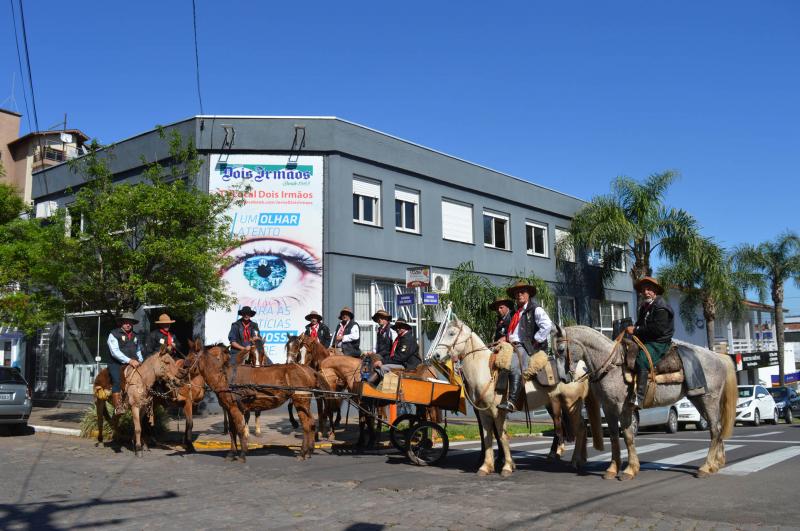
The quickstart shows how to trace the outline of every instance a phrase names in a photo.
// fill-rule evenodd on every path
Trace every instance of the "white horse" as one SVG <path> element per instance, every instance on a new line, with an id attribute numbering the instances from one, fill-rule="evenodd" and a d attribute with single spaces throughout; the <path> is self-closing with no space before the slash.
<path id="1" fill-rule="evenodd" d="M 477 473 L 482 476 L 494 473 L 493 425 L 499 435 L 499 445 L 504 455 L 505 461 L 501 471 L 503 477 L 509 477 L 515 468 L 506 431 L 506 411 L 497 408 L 504 396 L 495 389 L 496 379 L 489 365 L 492 353 L 478 336 L 465 323 L 455 319 L 446 329 L 434 350 L 433 358 L 442 363 L 449 357 L 455 362 L 461 361 L 461 374 L 467 395 L 481 420 L 481 436 L 484 449 L 483 463 Z M 532 410 L 544 406 L 551 405 L 555 424 L 560 427 L 562 407 L 566 408 L 575 432 L 575 446 L 571 462 L 572 466 L 579 469 L 586 461 L 586 435 L 581 413 L 583 401 L 589 390 L 588 380 L 584 379 L 580 382 L 544 387 L 533 381 L 525 382 L 525 390 L 528 408 Z M 564 449 L 564 443 L 557 430 L 554 445 L 548 458 L 559 458 Z M 582 376 L 584 370 L 582 365 L 575 371 Z"/>
<path id="2" fill-rule="evenodd" d="M 631 426 L 633 407 L 628 400 L 630 386 L 624 380 L 622 347 L 594 329 L 586 326 L 571 326 L 564 329 L 557 327 L 557 344 L 560 352 L 569 352 L 572 359 L 585 361 L 590 373 L 592 394 L 598 399 L 586 404 L 589 411 L 593 435 L 603 430 L 593 419 L 599 418 L 599 406 L 601 401 L 608 424 L 612 449 L 612 461 L 603 479 L 615 479 L 621 467 L 619 429 L 622 429 L 628 452 L 628 466 L 622 473 L 621 480 L 631 480 L 639 473 L 640 465 L 635 447 L 633 430 Z M 724 440 L 732 435 L 736 413 L 735 409 L 738 395 L 734 365 L 729 357 L 698 346 L 676 341 L 682 345 L 693 349 L 704 371 L 707 384 L 705 395 L 688 398 L 709 424 L 711 442 L 706 461 L 698 470 L 697 477 L 703 477 L 716 472 L 725 464 Z M 667 406 L 681 399 L 687 392 L 686 383 L 658 384 L 653 406 Z"/>

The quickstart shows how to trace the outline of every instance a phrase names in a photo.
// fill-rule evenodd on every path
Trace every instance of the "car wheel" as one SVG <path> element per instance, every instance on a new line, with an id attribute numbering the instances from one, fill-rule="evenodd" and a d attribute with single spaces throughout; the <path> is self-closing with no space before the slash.
<path id="1" fill-rule="evenodd" d="M 753 424 L 754 427 L 757 427 L 761 425 L 761 420 L 760 413 L 758 409 L 755 409 L 754 413 Z"/>
<path id="2" fill-rule="evenodd" d="M 670 409 L 666 425 L 666 433 L 672 434 L 678 432 L 678 417 L 677 413 L 674 409 Z"/>
<path id="3" fill-rule="evenodd" d="M 709 424 L 707 420 L 701 416 L 700 420 L 695 424 L 697 430 L 703 431 L 707 431 L 709 428 Z"/>
<path id="4" fill-rule="evenodd" d="M 786 412 L 784 416 L 785 421 L 788 425 L 793 423 L 793 415 L 792 410 L 788 407 L 787 406 L 786 411 Z"/>
<path id="5" fill-rule="evenodd" d="M 14 435 L 24 435 L 27 430 L 27 424 L 12 424 L 8 426 L 8 430 L 9 434 Z"/>
<path id="6" fill-rule="evenodd" d="M 773 416 L 771 422 L 770 420 L 770 424 L 775 425 L 779 422 L 778 421 L 779 417 L 777 408 L 775 408 L 773 412 Z"/>

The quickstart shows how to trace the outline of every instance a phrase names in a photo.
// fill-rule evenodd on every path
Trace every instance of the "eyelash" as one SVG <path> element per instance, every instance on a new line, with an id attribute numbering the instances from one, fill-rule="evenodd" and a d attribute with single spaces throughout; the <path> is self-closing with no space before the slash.
<path id="1" fill-rule="evenodd" d="M 237 259 L 237 263 L 241 263 L 250 258 L 258 256 L 276 256 L 284 260 L 288 260 L 297 265 L 302 266 L 306 272 L 317 275 L 321 274 L 322 270 L 318 260 L 298 252 L 293 254 L 289 253 L 277 253 L 269 251 L 264 252 L 258 251 L 254 251 L 244 255 Z"/>

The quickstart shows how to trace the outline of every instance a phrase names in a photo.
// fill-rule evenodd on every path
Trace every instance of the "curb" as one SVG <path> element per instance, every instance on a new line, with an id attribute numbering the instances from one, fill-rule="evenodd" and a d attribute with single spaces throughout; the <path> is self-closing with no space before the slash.
<path id="1" fill-rule="evenodd" d="M 48 433 L 62 435 L 73 436 L 80 437 L 81 433 L 80 429 L 62 428 L 49 426 L 33 425 L 29 424 L 29 427 L 33 429 L 35 433 Z"/>

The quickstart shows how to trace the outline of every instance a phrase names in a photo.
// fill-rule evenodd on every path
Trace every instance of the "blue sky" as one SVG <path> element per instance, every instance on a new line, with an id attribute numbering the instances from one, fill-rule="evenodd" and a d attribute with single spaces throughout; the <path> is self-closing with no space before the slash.
<path id="1" fill-rule="evenodd" d="M 682 177 L 669 194 L 669 203 L 695 214 L 706 233 L 728 246 L 772 238 L 787 228 L 797 230 L 800 179 L 800 3 L 792 0 L 761 2 L 418 2 L 197 2 L 203 107 L 206 114 L 335 115 L 586 199 L 608 191 L 610 180 L 619 174 L 638 178 L 667 169 L 680 170 Z M 69 124 L 106 143 L 199 113 L 196 89 L 190 1 L 45 3 L 24 2 L 40 127 L 45 128 L 68 116 Z M 17 73 L 16 104 L 24 112 L 9 3 L 0 6 L 0 102 L 11 95 L 12 74 Z M 789 283 L 786 302 L 794 314 L 800 314 L 800 291 Z"/>

